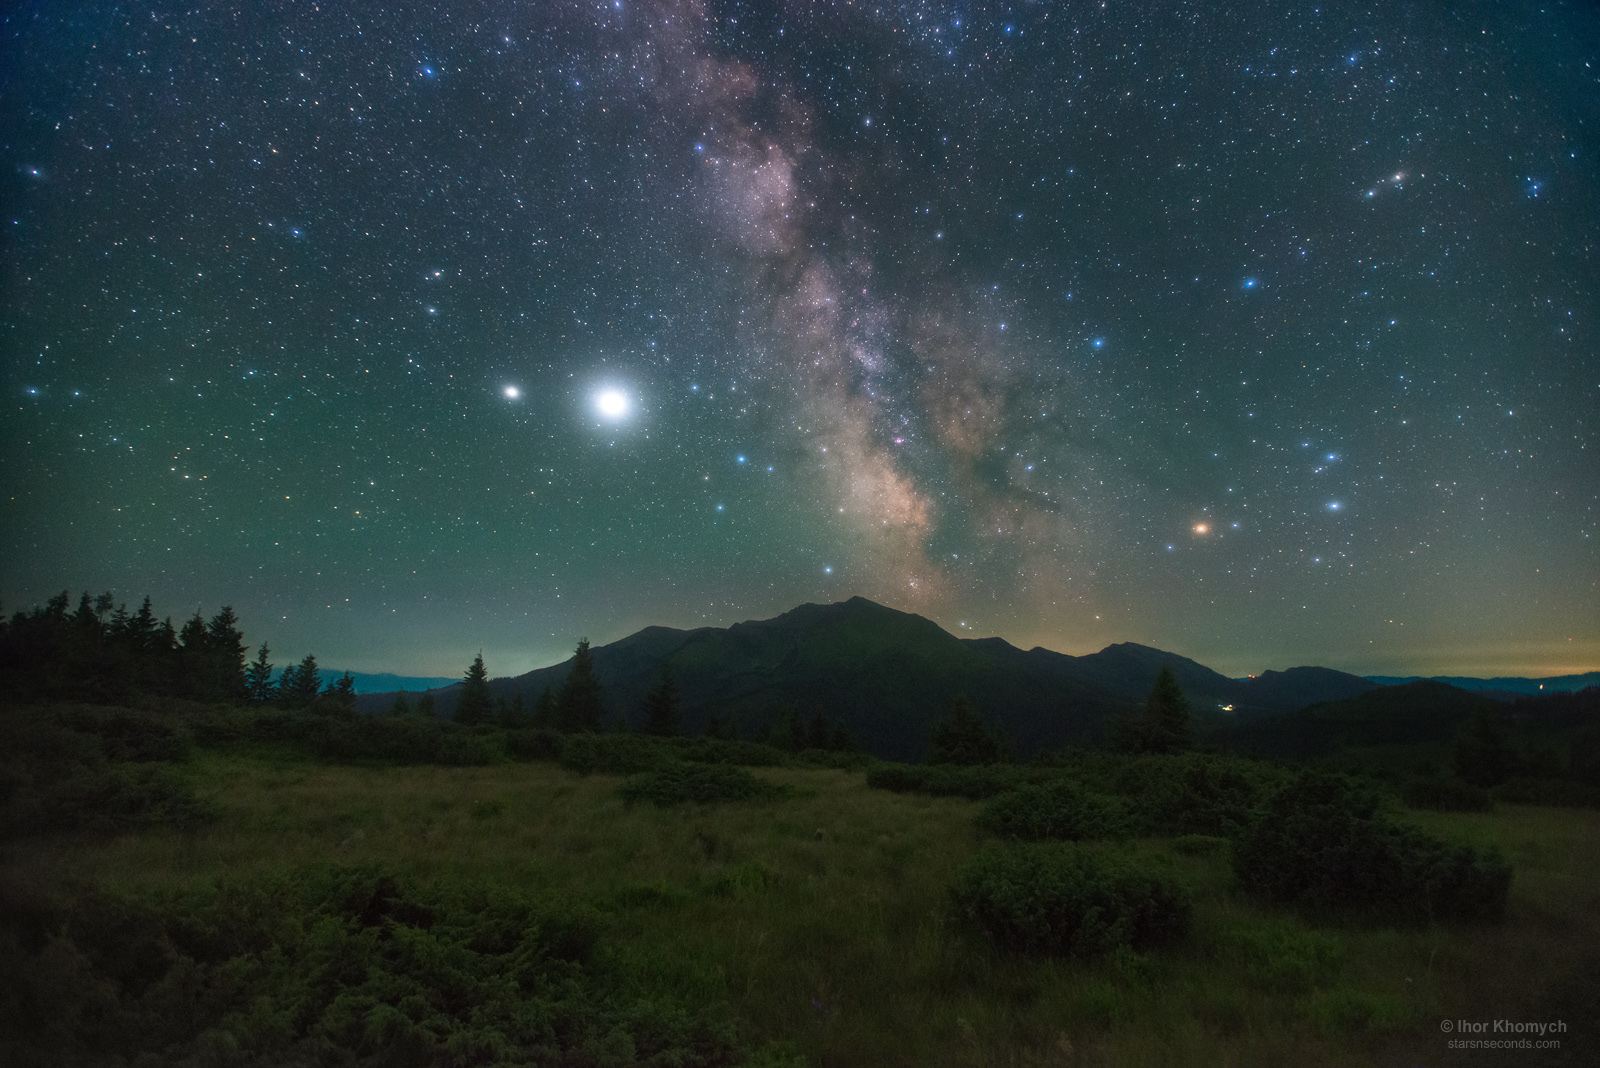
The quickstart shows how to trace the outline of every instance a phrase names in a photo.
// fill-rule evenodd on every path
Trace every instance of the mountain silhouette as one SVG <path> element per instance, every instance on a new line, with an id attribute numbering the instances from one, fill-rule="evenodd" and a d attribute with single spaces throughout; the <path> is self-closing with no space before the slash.
<path id="1" fill-rule="evenodd" d="M 609 717 L 624 716 L 637 727 L 640 702 L 668 666 L 682 693 L 685 729 L 698 732 L 713 712 L 751 737 L 792 710 L 808 719 L 817 712 L 845 725 L 866 751 L 890 759 L 919 759 L 932 726 L 958 693 L 965 693 L 982 714 L 999 724 L 1020 756 L 1048 747 L 1097 741 L 1107 718 L 1133 709 L 1144 699 L 1162 665 L 1170 665 L 1198 714 L 1248 718 L 1296 709 L 1313 702 L 1347 698 L 1376 688 L 1376 683 L 1324 668 L 1298 668 L 1240 680 L 1228 678 L 1190 659 L 1135 643 L 1115 644 L 1098 653 L 1076 657 L 1039 648 L 1024 651 L 999 638 L 960 639 L 925 618 L 857 597 L 831 605 L 805 604 L 772 619 L 688 630 L 652 626 L 591 651 Z M 546 685 L 558 691 L 570 667 L 572 660 L 490 683 L 494 696 L 508 698 L 520 692 L 529 708 Z M 451 714 L 459 685 L 434 691 L 438 714 Z M 358 697 L 360 709 L 381 712 L 392 702 L 392 693 Z"/>

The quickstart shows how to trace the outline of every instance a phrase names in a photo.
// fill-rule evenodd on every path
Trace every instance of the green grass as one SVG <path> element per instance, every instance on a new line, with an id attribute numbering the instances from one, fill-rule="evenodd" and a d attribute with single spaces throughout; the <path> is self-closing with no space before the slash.
<path id="1" fill-rule="evenodd" d="M 1000 952 L 952 913 L 947 889 L 981 845 L 972 801 L 873 790 L 858 771 L 758 767 L 750 773 L 787 791 L 783 799 L 715 805 L 625 805 L 619 775 L 580 775 L 551 764 L 364 768 L 201 750 L 184 769 L 219 815 L 195 829 L 148 828 L 110 838 L 52 837 L 12 842 L 4 856 L 5 879 L 49 898 L 91 885 L 113 892 L 181 890 L 219 879 L 271 878 L 328 864 L 365 866 L 440 887 L 484 880 L 596 905 L 627 987 L 730 1005 L 750 1048 L 778 1042 L 812 1065 L 1350 1065 L 1514 1063 L 1450 1059 L 1438 1027 L 1441 1018 L 1552 1018 L 1566 1012 L 1568 1050 L 1594 1050 L 1595 1014 L 1581 1016 L 1600 948 L 1600 812 L 1501 805 L 1492 813 L 1413 813 L 1415 821 L 1443 837 L 1502 848 L 1517 868 L 1506 921 L 1489 927 L 1396 928 L 1322 922 L 1249 903 L 1234 887 L 1226 843 L 1213 839 L 1142 839 L 1108 846 L 1183 881 L 1194 891 L 1194 932 L 1176 946 L 1071 961 Z M 1535 1054 L 1518 1054 L 1514 1064 L 1544 1064 Z"/>

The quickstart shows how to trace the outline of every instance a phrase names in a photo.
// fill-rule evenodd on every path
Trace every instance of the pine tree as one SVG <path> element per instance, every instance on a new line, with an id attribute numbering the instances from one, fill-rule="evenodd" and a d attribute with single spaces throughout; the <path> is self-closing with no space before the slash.
<path id="1" fill-rule="evenodd" d="M 1163 665 L 1146 700 L 1144 714 L 1147 751 L 1162 752 L 1174 752 L 1189 748 L 1192 743 L 1192 727 L 1189 707 L 1170 665 Z"/>
<path id="2" fill-rule="evenodd" d="M 277 687 L 273 684 L 272 673 L 273 669 L 269 659 L 269 646 L 264 642 L 260 647 L 257 658 L 245 669 L 244 685 L 247 698 L 256 703 L 265 703 L 273 700 L 277 694 Z"/>
<path id="3" fill-rule="evenodd" d="M 391 717 L 408 715 L 413 711 L 409 703 L 406 692 L 402 690 L 396 693 L 394 701 L 390 707 L 389 714 Z"/>
<path id="4" fill-rule="evenodd" d="M 557 705 L 556 698 L 551 685 L 547 683 L 535 703 L 533 711 L 533 726 L 540 729 L 553 729 L 557 722 Z"/>
<path id="5" fill-rule="evenodd" d="M 426 690 L 418 699 L 415 708 L 416 715 L 433 719 L 436 715 L 436 705 L 433 693 Z"/>
<path id="6" fill-rule="evenodd" d="M 643 702 L 644 731 L 649 734 L 664 736 L 673 736 L 679 732 L 679 722 L 680 698 L 678 689 L 669 667 L 663 666 L 658 682 L 646 696 Z"/>
<path id="7" fill-rule="evenodd" d="M 487 681 L 488 677 L 480 651 L 467 671 L 457 700 L 455 719 L 460 724 L 470 726 L 485 723 L 491 715 L 493 704 Z"/>
<path id="8" fill-rule="evenodd" d="M 244 676 L 246 648 L 242 634 L 238 627 L 238 619 L 231 606 L 223 606 L 206 627 L 206 679 L 211 699 L 236 700 L 245 694 Z"/>
<path id="9" fill-rule="evenodd" d="M 525 728 L 528 724 L 528 714 L 526 710 L 524 694 L 519 689 L 508 703 L 503 697 L 499 702 L 500 718 L 500 725 L 505 728 L 514 730 Z"/>
<path id="10" fill-rule="evenodd" d="M 328 683 L 324 695 L 334 705 L 340 710 L 353 712 L 355 708 L 356 696 L 354 688 L 353 677 L 347 670 L 339 679 Z"/>
<path id="11" fill-rule="evenodd" d="M 292 708 L 309 708 L 321 691 L 320 673 L 314 655 L 308 653 L 297 666 L 286 669 L 280 683 L 280 695 L 285 704 Z"/>
<path id="12" fill-rule="evenodd" d="M 965 695 L 960 693 L 953 701 L 949 713 L 935 725 L 930 740 L 926 762 L 933 764 L 980 765 L 1002 762 L 1005 758 L 1005 743 L 998 731 L 992 728 L 980 718 Z"/>
<path id="13" fill-rule="evenodd" d="M 571 668 L 556 700 L 556 717 L 558 729 L 566 731 L 595 731 L 601 728 L 604 712 L 600 697 L 600 685 L 594 671 L 588 638 L 582 638 L 578 644 Z"/>

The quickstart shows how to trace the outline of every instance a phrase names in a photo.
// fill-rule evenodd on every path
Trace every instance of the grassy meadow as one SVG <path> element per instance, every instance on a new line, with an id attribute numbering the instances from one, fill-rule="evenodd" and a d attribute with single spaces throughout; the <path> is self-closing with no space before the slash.
<path id="1" fill-rule="evenodd" d="M 15 838 L 4 846 L 2 879 L 15 899 L 62 901 L 86 891 L 158 898 L 219 884 L 262 885 L 330 866 L 379 872 L 417 888 L 510 887 L 539 899 L 582 902 L 597 915 L 610 975 L 636 994 L 726 1007 L 750 1064 L 830 1066 L 1303 1066 L 1600 1063 L 1600 811 L 1503 805 L 1488 813 L 1409 812 L 1406 817 L 1445 839 L 1499 847 L 1516 868 L 1504 922 L 1485 926 L 1392 926 L 1257 905 L 1237 890 L 1225 838 L 1140 838 L 1109 844 L 1177 877 L 1194 891 L 1193 931 L 1183 941 L 1140 954 L 1125 947 L 1096 959 L 1032 957 L 999 950 L 951 909 L 949 887 L 982 845 L 974 801 L 870 789 L 863 771 L 801 766 L 751 768 L 749 773 L 786 789 L 779 799 L 665 806 L 622 801 L 621 777 L 538 762 L 459 767 L 333 765 L 284 751 L 222 747 L 196 750 L 181 768 L 213 815 L 190 828 L 157 825 L 106 835 L 59 833 Z M 1448 1051 L 1440 1020 L 1564 1019 L 1561 1051 Z"/>

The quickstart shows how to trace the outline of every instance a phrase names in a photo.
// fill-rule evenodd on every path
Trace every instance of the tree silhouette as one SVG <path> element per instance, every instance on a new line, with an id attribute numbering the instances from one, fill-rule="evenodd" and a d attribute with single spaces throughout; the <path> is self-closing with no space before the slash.
<path id="1" fill-rule="evenodd" d="M 257 658 L 245 669 L 244 685 L 247 698 L 256 703 L 265 703 L 273 700 L 277 694 L 277 687 L 272 680 L 272 666 L 268 659 L 269 655 L 269 646 L 264 642 L 260 647 Z"/>
<path id="2" fill-rule="evenodd" d="M 658 682 L 646 695 L 643 702 L 644 731 L 649 734 L 664 736 L 676 735 L 679 731 L 680 695 L 669 667 L 663 666 Z"/>
<path id="3" fill-rule="evenodd" d="M 1158 673 L 1141 712 L 1117 725 L 1115 742 L 1118 748 L 1135 752 L 1166 753 L 1181 751 L 1192 746 L 1192 729 L 1189 705 L 1170 665 L 1163 665 Z"/>
<path id="4" fill-rule="evenodd" d="M 285 670 L 279 684 L 280 698 L 287 707 L 300 709 L 309 708 L 321 690 L 320 674 L 314 655 L 308 653 L 299 664 Z"/>
<path id="5" fill-rule="evenodd" d="M 408 700 L 406 691 L 402 690 L 397 692 L 389 711 L 389 716 L 405 716 L 411 714 L 412 708 Z"/>
<path id="6" fill-rule="evenodd" d="M 458 723 L 470 726 L 484 723 L 490 718 L 493 704 L 487 681 L 488 677 L 480 651 L 467 670 L 457 702 L 455 718 Z"/>
<path id="7" fill-rule="evenodd" d="M 356 700 L 353 678 L 350 672 L 346 671 L 339 679 L 329 683 L 323 695 L 328 699 L 338 708 L 345 711 L 354 711 Z"/>
<path id="8" fill-rule="evenodd" d="M 436 704 L 434 696 L 431 691 L 425 691 L 418 698 L 415 708 L 416 715 L 431 718 L 436 717 Z"/>
<path id="9" fill-rule="evenodd" d="M 533 726 L 542 729 L 550 729 L 555 727 L 557 722 L 557 704 L 555 695 L 551 685 L 547 683 L 535 703 L 533 713 Z"/>
<path id="10" fill-rule="evenodd" d="M 999 732 L 979 717 L 965 694 L 958 694 L 953 701 L 949 713 L 935 725 L 930 739 L 927 762 L 933 764 L 980 765 L 1002 762 L 1005 758 L 1005 743 Z"/>
<path id="11" fill-rule="evenodd" d="M 582 638 L 577 646 L 572 666 L 556 700 L 556 717 L 558 729 L 569 731 L 598 731 L 602 725 L 604 713 L 600 697 L 600 685 L 594 671 L 588 638 Z"/>

